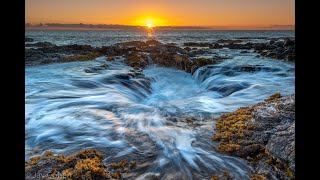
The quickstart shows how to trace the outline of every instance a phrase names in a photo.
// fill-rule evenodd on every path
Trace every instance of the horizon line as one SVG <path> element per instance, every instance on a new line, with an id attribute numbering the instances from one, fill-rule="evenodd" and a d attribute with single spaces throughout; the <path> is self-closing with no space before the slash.
<path id="1" fill-rule="evenodd" d="M 36 23 L 38 24 L 25 23 L 25 30 L 83 30 L 137 30 L 141 30 L 141 28 L 145 28 L 145 26 L 137 25 L 133 25 L 111 24 L 95 24 L 73 23 Z M 168 25 L 164 26 L 156 26 L 152 29 L 167 30 L 165 29 L 172 30 L 295 30 L 295 25 L 279 25 L 276 24 L 272 25 L 235 25 L 213 26 L 203 26 L 199 25 L 179 26 Z"/>

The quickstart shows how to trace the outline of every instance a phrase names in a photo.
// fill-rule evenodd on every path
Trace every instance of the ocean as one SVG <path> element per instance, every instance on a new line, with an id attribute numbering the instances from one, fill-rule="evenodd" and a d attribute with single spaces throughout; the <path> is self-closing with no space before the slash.
<path id="1" fill-rule="evenodd" d="M 186 42 L 212 42 L 221 39 L 241 39 L 254 42 L 262 42 L 271 38 L 288 37 L 295 37 L 295 31 L 228 31 L 206 30 L 166 30 L 149 32 L 147 31 L 132 31 L 120 30 L 116 31 L 112 30 L 96 31 L 80 31 L 72 30 L 68 31 L 56 30 L 57 31 L 52 30 L 50 31 L 25 31 L 26 37 L 33 38 L 35 42 L 47 41 L 57 45 L 78 44 L 85 45 L 91 45 L 96 47 L 107 46 L 117 43 L 121 42 L 134 41 L 145 41 L 151 39 L 155 39 L 161 42 L 166 43 L 176 43 L 180 45 Z"/>

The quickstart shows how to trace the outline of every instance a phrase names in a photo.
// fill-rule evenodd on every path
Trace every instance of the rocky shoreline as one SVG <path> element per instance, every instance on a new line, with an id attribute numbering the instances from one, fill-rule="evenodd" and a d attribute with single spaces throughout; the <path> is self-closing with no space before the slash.
<path id="1" fill-rule="evenodd" d="M 293 95 L 283 97 L 279 94 L 274 94 L 263 102 L 257 104 L 252 106 L 239 108 L 237 111 L 222 115 L 217 121 L 215 129 L 218 132 L 213 135 L 212 139 L 219 142 L 217 149 L 220 153 L 225 153 L 240 157 L 248 161 L 255 169 L 255 171 L 260 178 L 273 179 L 294 179 L 295 175 L 295 96 Z"/>
<path id="2" fill-rule="evenodd" d="M 154 40 L 150 40 L 145 42 L 141 41 L 136 41 L 119 43 L 109 46 L 97 47 L 93 47 L 89 45 L 70 45 L 58 46 L 48 42 L 26 43 L 25 56 L 25 62 L 26 66 L 30 66 L 53 63 L 60 63 L 74 61 L 92 60 L 100 56 L 108 56 L 107 61 L 112 61 L 117 57 L 121 57 L 125 58 L 125 63 L 137 69 L 142 68 L 150 64 L 156 64 L 167 67 L 173 67 L 192 73 L 198 68 L 205 65 L 214 63 L 229 57 L 225 57 L 216 55 L 209 58 L 200 58 L 196 56 L 204 54 L 211 49 L 219 49 L 224 48 L 242 50 L 241 53 L 246 53 L 250 51 L 257 53 L 257 56 L 267 57 L 294 62 L 295 60 L 295 40 L 287 38 L 275 39 L 265 43 L 253 43 L 249 42 L 245 43 L 241 40 L 219 40 L 214 43 L 204 43 L 194 42 L 184 43 L 184 48 L 180 47 L 176 44 L 164 44 Z M 32 39 L 26 37 L 26 42 L 32 42 Z"/>

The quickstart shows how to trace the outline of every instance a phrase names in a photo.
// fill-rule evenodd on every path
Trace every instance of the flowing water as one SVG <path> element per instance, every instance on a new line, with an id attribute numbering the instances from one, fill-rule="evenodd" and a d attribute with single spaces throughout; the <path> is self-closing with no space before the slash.
<path id="1" fill-rule="evenodd" d="M 138 164 L 138 169 L 128 175 L 130 179 L 147 179 L 155 175 L 163 179 L 209 179 L 213 174 L 227 170 L 237 179 L 249 179 L 252 168 L 244 160 L 215 152 L 214 147 L 218 145 L 209 139 L 214 132 L 214 119 L 223 113 L 232 111 L 240 107 L 257 103 L 276 92 L 280 92 L 285 95 L 294 93 L 294 84 L 295 78 L 294 65 L 276 60 L 257 58 L 254 53 L 243 54 L 235 50 L 219 50 L 221 54 L 227 54 L 233 58 L 214 65 L 210 65 L 200 68 L 192 75 L 180 70 L 161 67 L 154 65 L 146 67 L 141 74 L 132 72 L 130 67 L 118 60 L 114 62 L 107 62 L 109 69 L 87 74 L 84 69 L 106 63 L 104 57 L 98 58 L 94 61 L 44 65 L 26 68 L 26 132 L 25 136 L 26 148 L 26 159 L 29 158 L 29 152 L 39 149 L 69 154 L 81 149 L 92 147 L 100 150 L 106 154 L 105 163 L 124 159 L 135 160 Z M 249 66 L 257 67 L 257 71 L 244 71 L 240 68 Z"/>

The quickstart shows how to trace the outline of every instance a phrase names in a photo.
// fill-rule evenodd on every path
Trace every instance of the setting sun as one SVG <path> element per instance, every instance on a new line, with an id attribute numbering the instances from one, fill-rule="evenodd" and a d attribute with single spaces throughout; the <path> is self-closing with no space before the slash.
<path id="1" fill-rule="evenodd" d="M 149 23 L 146 25 L 148 28 L 153 28 L 154 27 L 153 24 Z"/>

